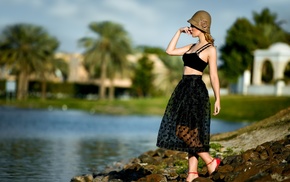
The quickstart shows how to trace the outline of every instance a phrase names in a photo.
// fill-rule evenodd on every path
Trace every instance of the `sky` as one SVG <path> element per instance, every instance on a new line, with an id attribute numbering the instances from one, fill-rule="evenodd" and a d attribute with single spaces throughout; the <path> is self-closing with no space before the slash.
<path id="1" fill-rule="evenodd" d="M 0 0 L 0 30 L 2 31 L 6 26 L 18 23 L 28 23 L 43 27 L 52 36 L 56 37 L 60 42 L 59 52 L 74 53 L 80 53 L 84 50 L 77 44 L 78 40 L 84 37 L 96 37 L 96 34 L 90 31 L 88 27 L 90 23 L 94 22 L 111 21 L 121 24 L 128 33 L 132 40 L 134 46 L 144 45 L 163 48 L 165 49 L 176 31 L 181 27 L 188 26 L 187 20 L 198 10 L 206 10 L 211 14 L 212 18 L 211 33 L 215 41 L 215 45 L 219 48 L 224 44 L 227 31 L 238 18 L 246 18 L 251 21 L 253 20 L 253 12 L 260 13 L 263 9 L 268 8 L 272 13 L 276 13 L 279 20 L 284 20 L 287 22 L 282 25 L 283 29 L 290 32 L 290 0 L 188 0 Z M 177 46 L 183 46 L 187 44 L 197 42 L 196 38 L 183 34 L 180 38 Z"/>

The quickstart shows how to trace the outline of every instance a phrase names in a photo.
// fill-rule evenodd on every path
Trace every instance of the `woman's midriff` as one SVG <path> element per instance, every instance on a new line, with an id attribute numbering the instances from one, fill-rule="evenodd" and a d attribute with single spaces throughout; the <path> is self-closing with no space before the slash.
<path id="1" fill-rule="evenodd" d="M 203 73 L 199 71 L 186 66 L 184 66 L 183 74 L 186 75 L 202 75 Z"/>

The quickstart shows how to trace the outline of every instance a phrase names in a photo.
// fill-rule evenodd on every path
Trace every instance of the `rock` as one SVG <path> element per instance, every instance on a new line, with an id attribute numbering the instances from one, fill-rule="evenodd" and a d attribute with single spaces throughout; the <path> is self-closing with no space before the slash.
<path id="1" fill-rule="evenodd" d="M 151 174 L 147 176 L 136 181 L 139 182 L 167 182 L 167 181 L 166 177 L 160 174 Z"/>
<path id="2" fill-rule="evenodd" d="M 212 175 L 208 176 L 206 166 L 199 169 L 199 177 L 193 181 L 206 182 L 218 181 L 221 182 L 252 182 L 281 181 L 285 182 L 290 181 L 290 137 L 289 133 L 290 127 L 290 108 L 285 112 L 279 112 L 283 114 L 283 120 L 276 116 L 271 118 L 277 120 L 278 123 L 268 121 L 264 124 L 268 127 L 263 127 L 259 124 L 254 127 L 256 129 L 249 132 L 245 132 L 233 139 L 236 141 L 231 144 L 239 143 L 239 139 L 245 139 L 248 143 L 250 138 L 260 137 L 264 137 L 266 130 L 272 130 L 267 134 L 280 133 L 273 135 L 273 140 L 269 140 L 269 136 L 267 136 L 267 141 L 261 144 L 262 139 L 253 141 L 260 141 L 255 147 L 249 148 L 243 152 L 245 144 L 240 146 L 243 147 L 239 150 L 239 154 L 236 154 L 222 157 L 222 161 L 219 168 Z M 185 181 L 187 174 L 187 153 L 169 150 L 158 149 L 154 151 L 148 151 L 124 165 L 120 170 L 107 171 L 102 174 L 87 175 L 79 176 L 72 178 L 70 182 L 133 182 L 178 182 Z M 285 134 L 285 127 L 288 132 Z M 284 133 L 284 138 L 280 135 Z M 248 147 L 253 145 L 253 144 L 246 146 Z"/>
<path id="3" fill-rule="evenodd" d="M 91 174 L 87 174 L 83 176 L 78 176 L 73 178 L 71 181 L 72 182 L 93 182 L 93 175 Z"/>
<path id="4" fill-rule="evenodd" d="M 267 142 L 275 141 L 283 139 L 287 135 L 289 135 L 290 131 L 290 107 L 289 107 L 268 118 L 266 118 L 260 121 L 239 129 L 231 132 L 227 132 L 219 134 L 215 134 L 211 136 L 211 141 L 215 143 L 220 143 L 224 148 L 228 148 L 228 147 L 232 149 L 236 152 L 245 151 Z"/>
<path id="5" fill-rule="evenodd" d="M 199 177 L 199 178 L 194 179 L 193 182 L 213 182 L 211 179 L 207 178 L 203 178 Z"/>
<path id="6" fill-rule="evenodd" d="M 238 155 L 229 156 L 224 158 L 223 159 L 220 166 L 216 172 L 210 176 L 206 176 L 206 171 L 199 171 L 200 177 L 193 181 L 207 182 L 212 181 L 223 181 L 225 182 L 234 181 L 238 182 L 243 181 L 253 181 L 257 182 L 272 181 L 281 181 L 290 180 L 290 150 L 287 146 L 289 142 L 289 136 L 286 136 L 283 140 L 267 142 L 252 149 L 246 151 Z M 182 160 L 185 164 L 187 161 L 185 153 L 181 153 L 176 151 L 164 151 L 160 153 L 161 149 L 158 149 L 154 152 L 148 152 L 139 156 L 139 160 L 135 160 L 125 165 L 121 171 L 112 171 L 106 174 L 95 175 L 93 179 L 92 175 L 87 175 L 75 177 L 70 182 L 93 182 L 97 181 L 102 182 L 118 182 L 126 182 L 135 181 L 140 182 L 144 181 L 171 182 L 177 182 L 184 181 L 186 177 L 186 170 L 181 171 Z"/>

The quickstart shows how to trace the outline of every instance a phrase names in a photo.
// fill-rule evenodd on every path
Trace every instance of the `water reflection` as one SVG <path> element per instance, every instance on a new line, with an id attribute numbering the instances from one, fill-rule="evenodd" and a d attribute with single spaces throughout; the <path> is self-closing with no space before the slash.
<path id="1" fill-rule="evenodd" d="M 10 182 L 35 181 L 39 182 L 50 181 L 69 181 L 74 176 L 95 171 L 102 171 L 106 166 L 111 164 L 116 161 L 126 161 L 141 154 L 146 151 L 155 149 L 156 137 L 160 122 L 161 117 L 149 116 L 116 116 L 94 115 L 79 111 L 57 111 L 33 110 L 6 108 L 0 108 L 0 177 L 1 181 Z M 244 124 L 231 124 L 214 120 L 212 123 L 212 133 L 234 130 Z"/>
<path id="2" fill-rule="evenodd" d="M 9 179 L 13 180 L 19 176 L 19 180 L 23 179 L 27 179 L 31 178 L 32 179 L 37 178 L 40 176 L 46 177 L 46 172 L 48 167 L 52 167 L 50 165 L 51 161 L 49 157 L 50 149 L 49 144 L 50 143 L 42 140 L 32 139 L 28 139 L 24 140 L 20 139 L 17 140 L 13 139 L 9 140 L 5 139 L 6 140 L 1 140 L 0 146 L 1 150 L 1 163 L 0 167 L 1 179 Z"/>

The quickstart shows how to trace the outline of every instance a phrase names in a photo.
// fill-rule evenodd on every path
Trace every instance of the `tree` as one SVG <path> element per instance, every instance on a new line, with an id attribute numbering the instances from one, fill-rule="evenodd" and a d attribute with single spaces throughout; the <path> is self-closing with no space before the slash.
<path id="1" fill-rule="evenodd" d="M 128 67 L 129 65 L 126 56 L 132 51 L 131 46 L 131 41 L 123 27 L 119 24 L 107 21 L 102 22 L 94 22 L 89 25 L 91 31 L 97 34 L 97 37 L 86 37 L 82 38 L 79 42 L 81 46 L 85 48 L 84 57 L 84 61 L 85 67 L 88 71 L 91 79 L 98 77 L 100 78 L 99 91 L 99 98 L 104 100 L 106 89 L 105 81 L 108 77 L 111 81 L 110 92 L 110 98 L 112 98 L 114 94 L 113 88 L 114 90 L 113 80 L 117 74 L 123 75 Z"/>
<path id="2" fill-rule="evenodd" d="M 164 49 L 157 47 L 139 46 L 138 49 L 144 53 L 147 54 L 156 54 L 162 62 L 166 68 L 166 71 L 159 75 L 156 75 L 156 89 L 158 89 L 165 94 L 171 94 L 173 90 L 179 81 L 181 77 L 183 69 L 183 64 L 181 58 L 178 56 L 170 56 L 166 54 Z"/>
<path id="3" fill-rule="evenodd" d="M 259 14 L 255 12 L 253 14 L 254 24 L 245 18 L 238 18 L 230 28 L 227 32 L 225 43 L 220 49 L 221 54 L 220 58 L 223 63 L 220 69 L 222 71 L 222 75 L 230 81 L 228 82 L 236 82 L 238 77 L 246 70 L 252 70 L 253 62 L 253 51 L 257 49 L 261 49 L 269 47 L 272 44 L 279 41 L 285 42 L 285 41 L 289 40 L 289 33 L 282 30 L 281 25 L 282 21 L 277 21 L 277 17 L 276 14 L 272 14 L 268 9 L 265 9 Z"/>
<path id="4" fill-rule="evenodd" d="M 233 26 L 227 31 L 226 42 L 220 49 L 221 53 L 220 59 L 224 62 L 220 68 L 221 71 L 225 72 L 225 75 L 230 81 L 235 82 L 239 75 L 240 75 L 245 71 L 243 70 L 251 69 L 252 64 L 253 60 L 253 56 L 252 51 L 259 47 L 264 47 L 260 38 L 258 29 L 253 25 L 245 18 L 237 19 Z"/>
<path id="5" fill-rule="evenodd" d="M 60 76 L 64 78 L 64 82 L 66 80 L 68 73 L 68 65 L 65 61 L 65 60 L 58 58 L 51 58 L 49 62 L 44 63 L 44 68 L 42 71 L 38 70 L 36 72 L 36 76 L 37 74 L 40 79 L 41 83 L 41 97 L 42 99 L 46 99 L 46 95 L 47 81 L 52 75 L 55 76 Z M 60 74 L 62 75 L 59 75 Z"/>
<path id="6" fill-rule="evenodd" d="M 29 77 L 33 72 L 44 73 L 46 69 L 46 65 L 53 59 L 54 53 L 58 47 L 59 43 L 57 39 L 49 35 L 47 31 L 42 27 L 30 24 L 16 24 L 11 26 L 7 26 L 3 31 L 0 40 L 0 63 L 8 66 L 16 72 L 18 78 L 17 89 L 17 99 L 20 100 L 25 99 L 27 96 Z"/>
<path id="7" fill-rule="evenodd" d="M 180 80 L 183 72 L 183 63 L 180 56 L 170 56 L 166 54 L 167 55 L 163 54 L 165 55 L 160 55 L 160 58 L 165 66 L 167 67 L 166 72 L 159 76 L 161 77 L 160 82 L 161 82 L 159 87 L 167 95 L 172 93 L 173 91 L 173 90 Z"/>
<path id="8" fill-rule="evenodd" d="M 261 34 L 263 34 L 264 40 L 268 46 L 276 42 L 287 42 L 287 36 L 289 36 L 289 33 L 285 32 L 281 27 L 282 24 L 286 22 L 287 21 L 282 20 L 278 21 L 277 18 L 277 14 L 275 13 L 271 13 L 269 9 L 267 8 L 266 8 L 262 10 L 260 14 L 256 12 L 253 12 L 253 19 L 255 23 L 255 24 L 260 31 Z"/>
<path id="9" fill-rule="evenodd" d="M 132 89 L 133 95 L 137 95 L 139 97 L 143 97 L 151 95 L 151 94 L 153 91 L 153 84 L 154 76 L 152 70 L 153 72 L 154 63 L 150 60 L 148 58 L 145 53 L 145 55 L 138 60 L 137 65 L 135 70 L 135 74 L 132 80 Z"/>

